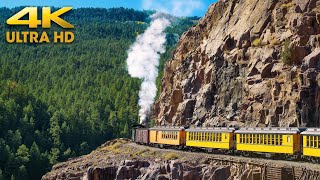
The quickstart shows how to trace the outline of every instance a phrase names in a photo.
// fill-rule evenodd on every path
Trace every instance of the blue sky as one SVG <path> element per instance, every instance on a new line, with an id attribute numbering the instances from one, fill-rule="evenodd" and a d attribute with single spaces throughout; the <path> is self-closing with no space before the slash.
<path id="1" fill-rule="evenodd" d="M 91 0 L 46 0 L 0 0 L 0 7 L 5 7 L 28 6 L 54 6 L 58 7 L 67 6 L 71 6 L 75 8 L 82 7 L 102 7 L 106 8 L 115 7 L 124 7 L 133 8 L 138 10 L 147 9 L 153 9 L 165 11 L 171 14 L 182 16 L 203 16 L 207 10 L 210 4 L 217 1 L 215 0 Z"/>

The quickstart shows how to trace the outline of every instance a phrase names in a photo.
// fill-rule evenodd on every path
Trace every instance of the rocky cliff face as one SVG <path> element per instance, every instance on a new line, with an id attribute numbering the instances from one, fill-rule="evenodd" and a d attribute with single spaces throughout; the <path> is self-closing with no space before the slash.
<path id="1" fill-rule="evenodd" d="M 52 171 L 43 176 L 42 180 L 60 180 L 64 179 L 83 180 L 105 180 L 118 179 L 123 180 L 127 179 L 156 180 L 167 180 L 171 179 L 180 180 L 197 180 L 204 179 L 217 180 L 250 179 L 275 179 L 281 179 L 285 180 L 290 179 L 315 180 L 320 178 L 320 170 L 318 165 L 300 162 L 275 161 L 264 159 L 260 159 L 232 156 L 183 151 L 155 148 L 138 145 L 127 140 L 121 139 L 117 139 L 106 143 L 88 155 L 72 159 L 66 162 L 60 163 L 54 166 Z"/>
<path id="2" fill-rule="evenodd" d="M 222 0 L 212 5 L 205 16 L 199 23 L 184 34 L 181 38 L 171 60 L 166 64 L 160 97 L 155 106 L 154 111 L 159 125 L 172 124 L 176 125 L 189 124 L 200 126 L 320 126 L 320 20 L 320 1 L 316 0 Z"/>

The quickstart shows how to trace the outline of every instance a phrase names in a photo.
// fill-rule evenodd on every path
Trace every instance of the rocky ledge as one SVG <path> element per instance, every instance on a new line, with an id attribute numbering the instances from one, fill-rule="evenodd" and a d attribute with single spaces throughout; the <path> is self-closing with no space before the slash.
<path id="1" fill-rule="evenodd" d="M 158 124 L 164 125 L 171 124 L 177 125 L 192 124 L 199 126 L 249 126 L 253 127 L 276 126 L 306 126 L 311 127 L 320 126 L 320 10 L 320 1 L 316 0 L 221 0 L 211 6 L 205 16 L 198 24 L 187 31 L 181 38 L 171 60 L 166 63 L 160 97 L 154 108 L 155 115 Z"/>
<path id="2" fill-rule="evenodd" d="M 88 155 L 68 160 L 67 162 L 60 163 L 54 166 L 51 171 L 42 177 L 43 180 L 60 180 L 64 179 L 83 180 L 124 179 L 157 179 L 161 180 L 172 179 L 186 180 L 203 179 L 221 180 L 234 179 L 267 179 L 271 177 L 274 179 L 313 179 L 315 180 L 320 178 L 320 167 L 316 164 L 302 162 L 276 161 L 243 157 L 223 155 L 218 155 L 196 152 L 189 152 L 167 149 L 161 149 L 138 145 L 126 139 L 118 139 L 106 143 Z"/>

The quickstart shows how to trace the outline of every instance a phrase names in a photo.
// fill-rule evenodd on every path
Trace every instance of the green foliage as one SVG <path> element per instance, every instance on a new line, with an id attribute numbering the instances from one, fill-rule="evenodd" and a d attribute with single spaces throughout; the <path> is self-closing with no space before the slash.
<path id="1" fill-rule="evenodd" d="M 280 55 L 281 59 L 284 64 L 291 65 L 295 64 L 293 56 L 293 49 L 294 48 L 290 47 L 290 41 L 288 40 L 287 39 L 284 43 L 284 45 L 282 51 Z"/>
<path id="2" fill-rule="evenodd" d="M 4 180 L 4 178 L 1 168 L 0 171 L 0 180 Z"/>
<path id="3" fill-rule="evenodd" d="M 180 158 L 179 157 L 179 155 L 175 153 L 169 152 L 170 153 L 166 153 L 162 155 L 163 158 L 167 160 L 172 160 Z"/>
<path id="4" fill-rule="evenodd" d="M 106 141 L 118 137 L 130 137 L 131 125 L 138 123 L 138 96 L 141 80 L 129 77 L 126 67 L 127 50 L 135 40 L 137 34 L 143 33 L 150 23 L 149 15 L 154 11 L 136 11 L 132 9 L 117 8 L 105 9 L 80 8 L 73 11 L 64 18 L 75 25 L 75 42 L 71 44 L 43 44 L 39 45 L 29 44 L 7 44 L 4 39 L 0 39 L 0 180 L 2 175 L 5 179 L 40 179 L 43 174 L 51 169 L 51 166 L 66 159 L 88 153 Z M 164 64 L 170 57 L 180 35 L 195 23 L 196 18 L 184 18 L 179 20 L 167 29 L 167 52 L 162 55 L 159 67 L 160 73 L 157 83 L 159 88 Z M 21 8 L 10 9 L 6 8 L 0 8 L 0 23 L 4 24 L 7 19 Z M 0 28 L 0 34 L 4 34 L 10 29 L 6 26 Z M 60 27 L 54 26 L 52 30 L 61 31 Z M 29 30 L 25 26 L 18 29 Z"/>
<path id="5" fill-rule="evenodd" d="M 261 45 L 261 43 L 262 43 L 260 38 L 256 38 L 252 43 L 253 46 L 257 47 Z"/>
<path id="6" fill-rule="evenodd" d="M 19 149 L 18 147 L 15 157 L 16 155 L 16 160 L 18 164 L 22 164 L 20 165 L 26 164 L 30 161 L 30 157 L 29 150 L 26 146 L 27 145 L 21 144 L 23 145 L 19 146 Z"/>

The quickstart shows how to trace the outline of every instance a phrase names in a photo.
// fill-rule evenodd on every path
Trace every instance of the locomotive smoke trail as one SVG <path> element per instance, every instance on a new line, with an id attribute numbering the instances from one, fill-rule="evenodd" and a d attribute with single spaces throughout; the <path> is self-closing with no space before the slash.
<path id="1" fill-rule="evenodd" d="M 156 79 L 158 75 L 158 67 L 159 63 L 160 55 L 165 52 L 165 48 L 166 36 L 164 31 L 170 24 L 172 22 L 176 19 L 169 14 L 176 16 L 186 16 L 191 14 L 194 10 L 203 8 L 203 4 L 201 0 L 143 0 L 143 5 L 144 9 L 154 9 L 160 12 L 165 12 L 167 14 L 161 13 L 157 13 L 152 16 L 152 21 L 150 26 L 143 34 L 138 36 L 135 43 L 131 46 L 128 52 L 127 65 L 129 74 L 133 77 L 142 79 L 143 81 L 140 88 L 139 97 L 139 102 L 140 109 L 139 111 L 140 123 L 147 124 L 147 118 L 150 114 L 151 108 L 155 98 L 157 90 L 156 83 Z"/>
<path id="2" fill-rule="evenodd" d="M 128 71 L 131 77 L 139 78 L 143 80 L 140 90 L 139 95 L 139 104 L 140 108 L 139 113 L 140 119 L 140 123 L 146 123 L 147 118 L 151 111 L 151 107 L 154 102 L 157 90 L 156 83 L 156 79 L 158 75 L 158 69 L 160 54 L 164 53 L 165 49 L 166 35 L 164 31 L 170 24 L 169 18 L 165 16 L 161 13 L 157 13 L 152 16 L 152 20 L 151 24 L 143 34 L 138 36 L 135 43 L 129 49 L 127 61 Z"/>

